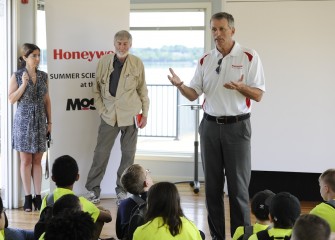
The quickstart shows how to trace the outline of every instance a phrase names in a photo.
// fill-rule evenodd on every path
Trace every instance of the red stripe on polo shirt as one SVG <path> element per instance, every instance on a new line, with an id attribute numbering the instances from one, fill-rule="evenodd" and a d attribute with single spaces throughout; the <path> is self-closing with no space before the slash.
<path id="1" fill-rule="evenodd" d="M 246 52 L 244 52 L 247 56 L 249 60 L 249 62 L 251 62 L 253 58 L 253 57 L 250 53 Z"/>
<path id="2" fill-rule="evenodd" d="M 251 105 L 251 101 L 250 98 L 246 98 L 246 104 L 249 109 Z"/>
<path id="3" fill-rule="evenodd" d="M 200 64 L 203 65 L 203 62 L 205 58 L 208 54 L 204 55 L 200 60 Z"/>

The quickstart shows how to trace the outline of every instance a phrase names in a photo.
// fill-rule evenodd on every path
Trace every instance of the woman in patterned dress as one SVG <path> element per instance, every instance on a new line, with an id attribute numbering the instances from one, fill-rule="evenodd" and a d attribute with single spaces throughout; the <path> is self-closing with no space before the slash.
<path id="1" fill-rule="evenodd" d="M 22 54 L 19 60 L 22 64 L 21 68 L 11 76 L 9 87 L 9 101 L 13 104 L 17 102 L 17 110 L 14 117 L 12 147 L 19 152 L 21 162 L 20 166 L 20 170 L 25 196 L 24 210 L 28 212 L 32 211 L 32 204 L 34 204 L 35 210 L 39 210 L 41 205 L 41 190 L 42 172 L 41 161 L 43 154 L 46 150 L 46 135 L 51 132 L 51 104 L 48 89 L 48 77 L 46 73 L 37 69 L 40 61 L 40 51 L 39 47 L 33 44 L 25 43 L 22 47 Z M 35 197 L 33 198 L 31 192 L 31 178 L 33 182 Z"/>

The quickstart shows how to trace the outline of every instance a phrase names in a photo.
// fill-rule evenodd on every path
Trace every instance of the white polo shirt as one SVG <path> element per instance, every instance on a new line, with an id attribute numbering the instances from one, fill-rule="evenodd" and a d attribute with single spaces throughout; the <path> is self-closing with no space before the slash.
<path id="1" fill-rule="evenodd" d="M 251 111 L 251 107 L 252 101 L 240 93 L 236 90 L 230 90 L 223 87 L 224 84 L 233 81 L 238 81 L 243 73 L 244 77 L 242 82 L 251 87 L 255 87 L 265 91 L 265 78 L 262 64 L 258 54 L 255 50 L 244 48 L 235 42 L 234 46 L 230 53 L 222 59 L 220 74 L 215 71 L 218 66 L 218 62 L 222 57 L 222 55 L 216 48 L 207 53 L 199 60 L 195 74 L 190 83 L 190 87 L 194 89 L 199 96 L 204 93 L 205 100 L 204 101 L 203 108 L 206 113 L 213 116 L 233 116 L 248 113 Z"/>

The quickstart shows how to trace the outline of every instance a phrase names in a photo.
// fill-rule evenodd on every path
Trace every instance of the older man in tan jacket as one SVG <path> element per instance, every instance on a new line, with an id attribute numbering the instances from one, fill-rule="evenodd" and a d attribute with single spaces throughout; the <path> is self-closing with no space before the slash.
<path id="1" fill-rule="evenodd" d="M 149 107 L 149 103 L 148 92 L 145 80 L 144 66 L 141 59 L 128 53 L 132 45 L 132 35 L 128 32 L 123 30 L 116 33 L 114 39 L 115 53 L 106 55 L 101 58 L 98 64 L 96 72 L 96 80 L 93 86 L 94 99 L 97 110 L 101 118 L 101 123 L 99 129 L 97 143 L 94 154 L 93 162 L 87 178 L 86 187 L 88 191 L 87 198 L 94 203 L 100 202 L 100 184 L 104 176 L 110 155 L 112 149 L 116 138 L 121 130 L 121 149 L 122 153 L 121 162 L 117 172 L 116 191 L 118 199 L 117 203 L 126 197 L 126 192 L 123 188 L 120 182 L 120 177 L 125 169 L 134 163 L 136 149 L 138 130 L 134 122 L 134 118 L 137 114 L 142 113 L 142 117 L 138 125 L 141 129 L 146 126 Z"/>

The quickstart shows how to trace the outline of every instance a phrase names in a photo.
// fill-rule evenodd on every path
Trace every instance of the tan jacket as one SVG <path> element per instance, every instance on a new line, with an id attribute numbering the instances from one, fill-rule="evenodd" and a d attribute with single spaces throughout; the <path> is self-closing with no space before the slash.
<path id="1" fill-rule="evenodd" d="M 136 56 L 129 54 L 123 66 L 118 85 L 115 98 L 109 92 L 110 75 L 113 71 L 113 64 L 114 54 L 109 54 L 104 56 L 99 60 L 96 72 L 96 80 L 93 85 L 94 103 L 97 110 L 102 119 L 109 125 L 113 126 L 117 123 L 120 126 L 129 126 L 134 124 L 134 116 L 142 111 L 144 117 L 148 117 L 149 103 L 148 92 L 145 80 L 145 75 L 143 62 Z"/>

